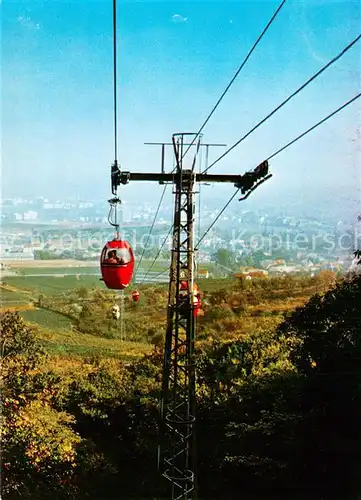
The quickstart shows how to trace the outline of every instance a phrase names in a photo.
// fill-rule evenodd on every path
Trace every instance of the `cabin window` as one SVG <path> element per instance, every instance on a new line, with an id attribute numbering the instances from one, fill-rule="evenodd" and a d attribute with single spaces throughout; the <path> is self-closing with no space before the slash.
<path id="1" fill-rule="evenodd" d="M 107 264 L 119 265 L 123 265 L 128 264 L 131 260 L 131 255 L 128 249 L 124 248 L 104 248 L 102 255 L 102 263 Z"/>

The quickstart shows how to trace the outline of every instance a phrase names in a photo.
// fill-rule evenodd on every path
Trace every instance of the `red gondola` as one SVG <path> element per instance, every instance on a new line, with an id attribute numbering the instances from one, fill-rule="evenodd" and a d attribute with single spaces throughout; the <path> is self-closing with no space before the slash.
<path id="1" fill-rule="evenodd" d="M 194 284 L 193 287 L 193 295 L 194 315 L 195 317 L 199 315 L 201 311 L 201 301 L 200 292 L 199 288 L 197 284 Z"/>
<path id="2" fill-rule="evenodd" d="M 128 286 L 132 278 L 134 270 L 134 257 L 132 249 L 128 242 L 120 239 L 114 239 L 113 241 L 107 242 L 102 251 L 100 261 L 102 279 L 107 287 L 107 288 L 112 289 L 122 290 Z"/>
<path id="3" fill-rule="evenodd" d="M 198 316 L 200 314 L 201 310 L 201 306 L 200 291 L 198 285 L 194 283 L 193 285 L 192 296 L 193 311 L 194 317 Z M 188 285 L 187 281 L 181 281 L 180 284 L 179 288 L 181 292 L 187 290 L 188 286 Z"/>
<path id="4" fill-rule="evenodd" d="M 140 295 L 139 291 L 135 290 L 132 293 L 132 298 L 134 302 L 138 302 L 140 297 Z"/>

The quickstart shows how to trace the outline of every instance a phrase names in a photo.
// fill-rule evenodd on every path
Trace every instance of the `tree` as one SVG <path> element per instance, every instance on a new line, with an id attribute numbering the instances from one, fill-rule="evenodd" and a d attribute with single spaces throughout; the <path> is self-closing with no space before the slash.
<path id="1" fill-rule="evenodd" d="M 336 273 L 330 270 L 321 270 L 316 276 L 316 283 L 320 285 L 321 289 L 324 291 L 326 291 L 336 283 Z"/>
<path id="2" fill-rule="evenodd" d="M 2 491 L 8 497 L 13 496 L 39 498 L 41 490 L 46 491 L 62 490 L 63 481 L 71 476 L 75 462 L 77 446 L 81 438 L 72 430 L 71 425 L 74 420 L 71 415 L 56 410 L 51 403 L 55 379 L 51 373 L 46 373 L 42 365 L 45 360 L 43 352 L 37 342 L 33 331 L 28 327 L 17 313 L 5 312 L 1 317 L 2 336 L 1 341 L 2 364 L 1 365 L 0 382 L 2 397 L 1 403 L 2 423 L 1 433 L 2 443 L 2 455 L 4 470 L 2 485 Z"/>
<path id="3" fill-rule="evenodd" d="M 81 286 L 76 290 L 77 296 L 81 298 L 88 298 L 89 296 L 89 290 L 85 286 Z"/>
<path id="4" fill-rule="evenodd" d="M 353 498 L 361 489 L 361 435 L 359 429 L 361 418 L 361 372 L 359 366 L 361 355 L 361 276 L 338 284 L 325 294 L 312 297 L 305 306 L 297 309 L 273 332 L 265 332 L 260 336 L 245 336 L 240 340 L 212 348 L 199 358 L 198 447 L 200 454 L 200 484 L 204 489 L 212 486 L 205 480 L 211 473 L 212 483 L 218 482 L 226 498 L 236 497 L 239 483 L 254 493 L 267 486 L 271 489 L 279 488 L 291 498 L 295 492 L 310 493 L 329 498 Z"/>
<path id="5" fill-rule="evenodd" d="M 298 431 L 303 437 L 303 444 L 300 451 L 305 465 L 302 469 L 303 478 L 323 490 L 336 491 L 344 495 L 359 492 L 361 488 L 360 472 L 361 468 L 361 436 L 359 430 L 359 425 L 361 418 L 361 373 L 360 369 L 361 349 L 361 275 L 338 284 L 322 296 L 316 295 L 303 307 L 296 310 L 279 328 L 279 334 L 298 338 L 301 342 L 293 352 L 291 358 L 303 378 L 302 402 L 303 422 Z"/>
<path id="6" fill-rule="evenodd" d="M 235 263 L 235 257 L 234 253 L 227 249 L 223 248 L 221 248 L 212 256 L 212 260 L 218 264 L 225 267 L 229 268 L 233 268 L 233 267 Z"/>

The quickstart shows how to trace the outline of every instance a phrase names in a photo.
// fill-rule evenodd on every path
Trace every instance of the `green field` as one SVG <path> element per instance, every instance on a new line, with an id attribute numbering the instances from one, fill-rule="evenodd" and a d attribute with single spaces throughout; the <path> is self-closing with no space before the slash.
<path id="1" fill-rule="evenodd" d="M 37 324 L 41 327 L 48 328 L 56 330 L 60 330 L 69 329 L 71 325 L 71 320 L 64 316 L 60 314 L 51 311 L 40 309 L 34 309 L 36 310 L 21 311 L 20 314 L 24 319 L 24 320 L 28 322 Z"/>
<path id="2" fill-rule="evenodd" d="M 68 328 L 67 330 L 51 331 L 45 329 L 39 333 L 40 340 L 47 352 L 59 356 L 78 356 L 82 357 L 87 356 L 100 356 L 106 358 L 116 358 L 124 360 L 131 360 L 139 357 L 151 350 L 151 344 L 137 342 L 121 341 L 118 339 L 109 339 L 102 337 L 81 333 L 75 332 Z"/>
<path id="3" fill-rule="evenodd" d="M 80 333 L 74 330 L 71 319 L 57 312 L 39 308 L 28 310 L 21 310 L 21 306 L 38 299 L 41 294 L 48 298 L 55 297 L 53 309 L 57 309 L 57 297 L 59 297 L 59 305 L 64 300 L 65 296 L 74 294 L 74 300 L 78 301 L 76 290 L 81 288 L 107 290 L 103 282 L 96 276 L 90 276 L 85 273 L 78 277 L 74 275 L 69 276 L 65 273 L 77 270 L 81 273 L 88 271 L 94 272 L 95 268 L 62 268 L 27 268 L 25 274 L 5 278 L 4 283 L 15 290 L 1 289 L 2 308 L 19 306 L 19 312 L 25 321 L 38 326 L 37 334 L 47 352 L 61 357 L 76 356 L 101 356 L 106 358 L 133 359 L 149 350 L 151 346 L 147 341 L 140 343 L 135 341 L 123 342 L 115 338 L 106 338 L 95 335 Z M 141 293 L 140 309 L 134 317 L 126 319 L 126 333 L 130 339 L 135 330 L 142 329 L 139 324 L 145 321 L 143 307 L 148 307 L 150 297 L 154 292 L 154 285 L 144 284 L 136 285 Z M 220 280 L 214 279 L 202 279 L 197 282 L 203 292 L 211 292 L 220 288 L 231 287 L 233 280 L 229 279 Z M 155 285 L 166 296 L 168 283 Z M 47 276 L 29 276 L 29 274 L 43 274 Z M 133 289 L 131 285 L 126 295 Z M 164 304 L 164 312 L 166 307 L 166 297 Z"/>
<path id="4" fill-rule="evenodd" d="M 22 276 L 32 275 L 53 274 L 65 274 L 63 275 L 72 274 L 70 275 L 78 274 L 83 275 L 96 273 L 100 274 L 99 266 L 80 267 L 65 266 L 67 267 L 33 267 L 18 269 L 17 272 Z"/>
<path id="5" fill-rule="evenodd" d="M 9 277 L 5 278 L 4 282 L 13 287 L 33 292 L 35 297 L 38 293 L 43 293 L 47 295 L 54 295 L 63 293 L 67 290 L 74 289 L 81 287 L 90 287 L 88 288 L 100 287 L 105 288 L 104 284 L 100 281 L 100 277 L 96 276 L 80 276 L 78 280 L 76 276 L 23 276 Z"/>
<path id="6" fill-rule="evenodd" d="M 28 302 L 28 298 L 26 294 L 20 292 L 10 291 L 12 290 L 1 289 L 0 292 L 0 303 L 3 307 L 7 305 L 10 305 L 23 304 Z"/>

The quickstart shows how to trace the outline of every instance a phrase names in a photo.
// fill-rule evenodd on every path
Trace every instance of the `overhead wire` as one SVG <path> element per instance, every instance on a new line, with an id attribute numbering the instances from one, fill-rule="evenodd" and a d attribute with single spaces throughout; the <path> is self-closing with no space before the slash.
<path id="1" fill-rule="evenodd" d="M 114 166 L 118 167 L 118 128 L 117 109 L 118 105 L 117 98 L 117 17 L 116 0 L 113 0 L 113 88 L 114 122 Z M 108 222 L 113 226 L 117 228 L 117 234 L 119 237 L 119 227 L 117 217 L 117 203 L 120 201 L 116 198 L 113 200 L 109 200 L 110 204 L 110 208 L 108 218 Z M 120 339 L 125 341 L 125 321 L 124 298 L 124 291 L 120 290 L 120 313 L 119 317 L 120 323 Z M 114 213 L 114 221 L 111 220 L 112 213 Z"/>
<path id="2" fill-rule="evenodd" d="M 117 109 L 118 105 L 117 98 L 117 30 L 117 14 L 116 1 L 118 0 L 113 0 L 113 88 L 114 110 L 114 165 L 117 166 L 118 164 L 118 136 Z M 135 275 L 136 276 L 141 263 L 150 238 L 164 197 L 167 186 L 166 184 L 162 193 L 160 199 L 156 212 L 155 216 L 152 223 L 150 231 L 148 235 L 146 243 L 143 249 L 142 254 L 136 268 Z M 118 226 L 117 221 L 117 212 L 115 208 L 115 223 L 110 222 L 110 218 L 111 210 L 108 217 L 108 221 L 113 225 Z"/>
<path id="3" fill-rule="evenodd" d="M 267 160 L 269 160 L 273 158 L 280 153 L 289 147 L 309 133 L 338 113 L 352 103 L 361 97 L 361 93 L 359 93 L 334 111 L 325 117 L 314 125 L 298 136 L 279 149 L 268 157 Z"/>
<path id="4" fill-rule="evenodd" d="M 147 272 L 144 276 L 142 282 L 143 283 L 153 267 L 154 267 L 156 261 L 160 255 L 163 248 L 174 226 L 174 224 L 172 224 L 157 254 L 153 260 L 152 263 Z M 196 156 L 200 153 L 200 158 L 202 158 L 201 155 L 202 154 L 200 146 L 200 142 L 199 141 L 197 148 L 196 155 L 194 159 L 192 167 L 192 171 L 194 171 L 195 165 Z M 167 187 L 167 185 L 166 185 L 162 194 L 162 196 L 163 196 Z M 153 222 L 153 227 L 156 218 L 157 216 L 157 212 L 155 218 Z M 176 167 L 174 167 L 172 171 L 172 173 L 173 173 Z M 158 206 L 158 209 L 161 203 L 162 199 L 161 200 Z"/>
<path id="5" fill-rule="evenodd" d="M 272 154 L 268 156 L 267 161 L 273 158 L 280 153 L 308 134 L 312 131 L 335 115 L 355 101 L 361 97 L 361 92 L 346 102 L 341 106 L 302 133 Z M 196 248 L 198 249 L 200 244 L 230 204 L 236 196 L 240 189 L 239 187 L 225 205 L 211 224 L 203 234 L 201 238 L 197 241 Z"/>
<path id="6" fill-rule="evenodd" d="M 141 283 L 144 283 L 151 270 L 152 270 L 156 262 L 156 261 L 160 255 L 162 250 L 164 247 L 171 232 L 173 228 L 173 226 L 172 224 L 165 238 L 154 259 L 153 260 L 151 265 L 144 276 Z"/>
<path id="7" fill-rule="evenodd" d="M 151 235 L 157 218 L 158 216 L 159 210 L 168 186 L 168 184 L 165 184 L 163 191 L 161 195 L 159 203 L 156 211 L 146 243 L 143 249 L 143 251 L 135 272 L 135 276 L 136 276 L 141 262 L 142 260 L 149 241 Z M 156 258 L 159 256 L 162 249 L 173 227 L 173 225 L 172 225 L 161 247 L 158 252 L 156 257 L 153 261 L 150 267 L 145 274 L 141 283 L 143 283 L 145 279 L 146 278 L 153 267 L 155 263 Z M 173 162 L 173 169 L 171 173 L 175 172 L 176 166 Z"/>
<path id="8" fill-rule="evenodd" d="M 230 199 L 228 201 L 208 228 L 203 234 L 201 238 L 198 241 L 195 247 L 197 249 L 199 249 L 199 246 L 200 244 L 218 220 L 223 213 L 227 208 L 233 200 L 239 191 L 239 189 L 237 189 Z"/>
<path id="9" fill-rule="evenodd" d="M 116 166 L 118 162 L 118 138 L 117 117 L 117 41 L 116 34 L 117 36 L 116 29 L 116 0 L 113 0 L 113 87 L 114 109 L 114 162 Z"/>
<path id="10" fill-rule="evenodd" d="M 295 91 L 281 103 L 272 111 L 264 118 L 259 122 L 248 132 L 226 151 L 220 156 L 210 165 L 202 172 L 203 174 L 210 170 L 211 168 L 228 154 L 236 147 L 247 138 L 258 128 L 270 118 L 286 104 L 318 77 L 327 69 L 349 51 L 361 38 L 361 34 L 350 43 L 336 56 L 332 59 L 326 64 Z"/>
<path id="11" fill-rule="evenodd" d="M 165 184 L 164 188 L 161 195 L 152 224 L 149 232 L 147 238 L 145 245 L 143 246 L 143 250 L 135 271 L 135 278 L 137 275 L 137 273 L 143 258 L 146 249 L 152 233 L 161 205 L 167 188 L 167 184 Z"/>
<path id="12" fill-rule="evenodd" d="M 243 68 L 254 51 L 261 40 L 268 30 L 280 11 L 283 6 L 287 0 L 283 0 L 278 7 L 269 21 L 266 26 L 256 40 L 245 58 L 239 67 L 229 83 L 205 120 L 193 139 L 183 155 L 183 159 L 187 153 L 203 130 L 214 113 L 223 99 Z"/>
<path id="13" fill-rule="evenodd" d="M 200 224 L 201 216 L 201 183 L 199 183 L 198 198 L 198 239 L 200 236 L 201 228 Z M 199 169 L 199 173 L 201 173 L 203 164 L 203 153 L 201 150 L 200 156 Z"/>
<path id="14" fill-rule="evenodd" d="M 261 33 L 256 40 L 245 58 L 239 67 L 231 80 L 227 86 L 214 106 L 199 130 L 195 135 L 182 157 L 182 160 L 193 145 L 216 110 L 230 88 L 234 82 L 261 40 L 268 30 L 287 0 L 282 0 L 282 1 Z M 158 213 L 157 211 L 149 235 L 149 237 L 153 229 Z M 147 245 L 147 242 L 142 254 L 140 261 L 141 262 L 145 250 Z M 161 200 L 164 195 L 167 185 L 166 185 L 162 194 Z M 150 270 L 154 265 L 154 261 L 147 273 L 148 274 Z M 169 234 L 172 229 L 173 225 L 169 232 Z M 171 171 L 174 172 L 175 168 Z M 139 268 L 139 264 L 137 268 Z"/>
<path id="15" fill-rule="evenodd" d="M 361 34 L 351 42 L 336 56 L 332 59 L 295 91 L 280 104 L 270 113 L 257 124 L 238 141 L 219 157 L 201 173 L 203 174 L 210 170 L 213 166 L 226 156 L 230 152 L 266 121 L 270 118 L 286 104 L 318 77 L 327 69 L 351 49 L 361 38 Z M 253 46 L 251 50 L 222 95 L 193 139 L 193 140 L 184 154 L 182 158 L 183 158 L 204 128 L 225 95 L 252 53 L 263 36 L 283 6 L 286 0 L 284 0 L 279 6 L 264 30 Z M 218 219 L 217 217 L 212 223 L 212 227 Z M 205 235 L 204 234 L 197 244 L 198 245 Z M 150 268 L 154 266 L 155 262 L 154 260 Z M 161 248 L 157 255 L 158 258 Z M 148 275 L 150 269 L 149 269 L 146 275 Z M 224 212 L 222 211 L 218 217 Z M 230 203 L 232 201 L 233 197 L 229 202 Z M 172 229 L 171 226 L 169 233 Z M 227 208 L 228 204 L 227 205 L 224 209 Z M 211 229 L 209 228 L 207 232 Z"/>
<path id="16" fill-rule="evenodd" d="M 173 224 L 172 224 L 168 232 L 166 237 L 163 242 L 157 254 L 153 260 L 151 264 L 143 278 L 141 283 L 143 283 L 149 274 L 151 270 L 154 266 L 157 259 L 159 257 L 164 246 L 174 226 Z M 150 237 L 151 234 L 154 227 L 155 222 L 158 215 L 159 209 L 163 199 L 166 190 L 168 186 L 168 184 L 166 184 L 162 193 L 160 201 L 152 224 L 151 229 L 148 236 Z M 149 238 L 148 237 L 145 247 L 144 247 L 141 260 L 143 256 L 148 243 Z M 200 148 L 200 142 L 197 147 L 197 151 L 196 156 L 199 152 Z M 177 165 L 174 165 L 171 173 L 173 173 L 177 167 Z M 195 162 L 194 160 L 192 167 L 192 171 L 193 171 L 195 166 Z M 137 269 L 138 269 L 140 263 L 139 262 Z"/>

